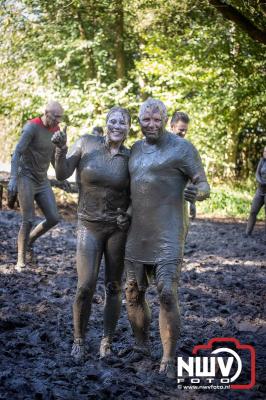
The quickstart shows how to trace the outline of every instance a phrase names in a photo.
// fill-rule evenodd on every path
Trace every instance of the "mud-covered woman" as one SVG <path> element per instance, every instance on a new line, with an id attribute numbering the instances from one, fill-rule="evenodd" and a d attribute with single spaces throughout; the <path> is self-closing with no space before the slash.
<path id="1" fill-rule="evenodd" d="M 257 189 L 254 197 L 252 203 L 249 217 L 246 229 L 246 235 L 251 235 L 256 222 L 256 218 L 260 210 L 264 205 L 265 209 L 265 216 L 266 214 L 266 145 L 263 151 L 263 156 L 260 160 L 257 167 L 256 173 Z M 266 231 L 266 224 L 265 226 L 265 233 Z"/>
<path id="2" fill-rule="evenodd" d="M 73 307 L 74 331 L 74 341 L 71 354 L 76 361 L 84 361 L 85 353 L 85 335 L 90 315 L 93 296 L 95 289 L 101 260 L 103 255 L 105 259 L 105 296 L 103 334 L 100 347 L 100 358 L 104 357 L 112 353 L 111 345 L 121 306 L 121 282 L 123 270 L 124 254 L 127 227 L 129 223 L 126 212 L 129 204 L 129 184 L 128 161 L 130 153 L 123 143 L 130 129 L 130 115 L 127 110 L 119 107 L 113 107 L 109 112 L 106 118 L 107 136 L 84 135 L 76 141 L 71 150 L 67 154 L 66 135 L 57 132 L 53 137 L 53 141 L 56 145 L 55 166 L 57 179 L 64 180 L 71 176 L 76 169 L 77 173 L 77 181 L 79 189 L 77 239 L 77 270 L 78 278 L 77 289 Z"/>

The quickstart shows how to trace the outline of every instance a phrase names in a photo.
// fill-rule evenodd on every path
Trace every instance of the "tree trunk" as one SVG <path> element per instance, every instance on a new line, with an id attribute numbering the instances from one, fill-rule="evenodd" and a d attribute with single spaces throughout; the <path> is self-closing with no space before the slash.
<path id="1" fill-rule="evenodd" d="M 264 44 L 266 44 L 266 31 L 260 29 L 250 20 L 243 14 L 241 12 L 225 1 L 221 0 L 209 0 L 209 3 L 215 7 L 223 16 L 225 18 L 233 22 L 250 36 L 254 40 Z"/>
<path id="2" fill-rule="evenodd" d="M 119 79 L 124 80 L 126 76 L 126 59 L 124 47 L 124 19 L 123 4 L 123 0 L 116 0 L 114 1 L 115 9 L 115 46 L 116 68 L 116 75 L 117 79 Z"/>
<path id="3" fill-rule="evenodd" d="M 86 50 L 86 57 L 88 64 L 88 79 L 95 79 L 97 76 L 97 72 L 94 60 L 94 56 L 92 47 L 87 47 Z M 94 39 L 93 35 L 89 35 L 89 34 L 86 29 L 83 18 L 82 12 L 78 9 L 77 12 L 78 23 L 80 35 L 81 39 L 88 41 L 90 41 Z"/>

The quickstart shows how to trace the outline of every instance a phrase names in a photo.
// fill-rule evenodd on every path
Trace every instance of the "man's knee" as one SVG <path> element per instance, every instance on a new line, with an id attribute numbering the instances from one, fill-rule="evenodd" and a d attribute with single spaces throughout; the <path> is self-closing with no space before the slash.
<path id="1" fill-rule="evenodd" d="M 47 218 L 46 222 L 49 228 L 51 228 L 59 223 L 60 219 L 58 214 L 54 214 L 54 215 L 48 217 L 50 218 Z"/>
<path id="2" fill-rule="evenodd" d="M 157 286 L 159 294 L 159 298 L 161 306 L 165 308 L 167 311 L 172 309 L 173 306 L 177 304 L 177 296 L 176 285 L 172 284 L 171 285 L 167 285 L 163 282 L 159 282 Z"/>
<path id="3" fill-rule="evenodd" d="M 138 288 L 137 282 L 133 280 L 129 280 L 131 281 L 127 281 L 126 284 L 125 288 L 126 298 L 128 306 L 135 306 L 141 304 L 144 300 L 145 291 L 140 291 Z"/>
<path id="4" fill-rule="evenodd" d="M 252 218 L 256 218 L 257 215 L 260 210 L 261 209 L 253 208 L 252 207 L 250 214 L 250 215 Z"/>
<path id="5" fill-rule="evenodd" d="M 121 285 L 120 283 L 116 281 L 112 281 L 107 283 L 105 289 L 107 297 L 108 296 L 117 296 L 121 294 Z"/>
<path id="6" fill-rule="evenodd" d="M 24 216 L 23 216 L 22 220 L 21 227 L 23 230 L 30 231 L 33 225 L 33 219 L 32 217 Z"/>

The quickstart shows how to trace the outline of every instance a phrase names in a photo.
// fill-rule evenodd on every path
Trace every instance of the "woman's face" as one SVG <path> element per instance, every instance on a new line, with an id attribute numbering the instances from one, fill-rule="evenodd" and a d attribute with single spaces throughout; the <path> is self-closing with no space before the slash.
<path id="1" fill-rule="evenodd" d="M 266 147 L 264 147 L 263 156 L 264 159 L 266 159 Z"/>
<path id="2" fill-rule="evenodd" d="M 107 121 L 107 134 L 110 141 L 116 143 L 120 142 L 121 143 L 126 137 L 129 131 L 130 126 L 126 117 L 122 112 L 118 111 L 114 111 L 109 117 Z"/>

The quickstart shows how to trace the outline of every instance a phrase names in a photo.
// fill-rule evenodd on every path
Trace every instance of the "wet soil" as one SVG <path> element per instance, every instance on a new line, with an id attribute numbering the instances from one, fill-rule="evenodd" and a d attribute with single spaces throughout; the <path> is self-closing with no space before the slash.
<path id="1" fill-rule="evenodd" d="M 161 378 L 158 372 L 161 349 L 158 326 L 159 304 L 155 286 L 150 287 L 148 295 L 153 315 L 151 331 L 152 357 L 136 362 L 127 363 L 123 351 L 133 345 L 131 330 L 127 319 L 124 299 L 114 343 L 114 356 L 105 361 L 99 361 L 98 353 L 102 330 L 102 321 L 104 301 L 104 267 L 101 268 L 88 331 L 87 342 L 88 349 L 86 362 L 83 366 L 74 365 L 69 356 L 72 342 L 72 319 L 71 310 L 76 284 L 75 257 L 75 221 L 64 221 L 36 242 L 37 265 L 30 264 L 22 273 L 13 269 L 16 261 L 16 238 L 21 218 L 17 212 L 4 210 L 0 214 L 1 283 L 0 296 L 0 399 L 72 400 L 99 399 L 246 399 L 265 399 L 266 365 L 265 285 L 266 243 L 262 224 L 257 225 L 252 238 L 244 238 L 245 224 L 240 221 L 198 219 L 191 224 L 186 247 L 186 251 L 179 292 L 182 320 L 182 334 L 178 344 L 177 355 L 188 357 L 196 344 L 206 344 L 210 338 L 235 337 L 242 343 L 253 345 L 256 352 L 256 386 L 250 390 L 178 390 L 176 382 Z M 247 369 L 245 379 L 249 380 L 249 370 Z"/>

